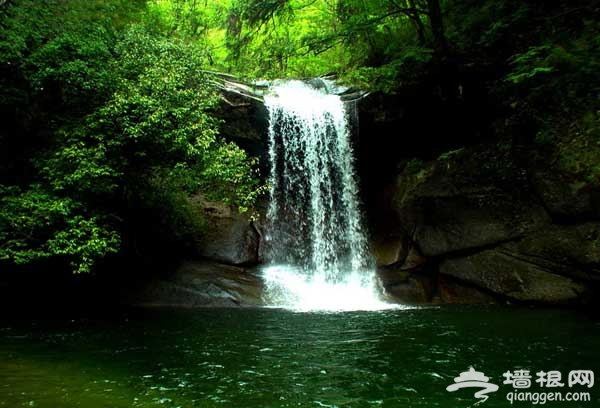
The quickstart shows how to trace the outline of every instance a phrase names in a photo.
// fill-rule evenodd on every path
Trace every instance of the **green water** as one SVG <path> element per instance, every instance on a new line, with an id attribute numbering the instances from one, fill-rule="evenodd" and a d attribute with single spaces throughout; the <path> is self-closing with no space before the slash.
<path id="1" fill-rule="evenodd" d="M 600 320 L 572 311 L 495 308 L 427 308 L 423 309 L 344 313 L 299 313 L 270 309 L 144 310 L 126 312 L 104 319 L 0 321 L 0 407 L 387 407 L 468 407 L 479 401 L 472 396 L 478 389 L 465 389 L 452 393 L 445 390 L 461 372 L 473 366 L 501 388 L 479 407 L 509 407 L 506 395 L 513 387 L 502 384 L 504 371 L 524 368 L 533 372 L 555 370 L 562 371 L 564 383 L 569 370 L 588 369 L 600 373 Z M 591 388 L 580 385 L 560 390 L 590 392 L 591 403 L 546 402 L 545 407 L 600 407 L 600 383 Z M 516 402 L 514 406 L 533 406 L 531 402 Z M 534 382 L 529 391 L 544 391 Z"/>

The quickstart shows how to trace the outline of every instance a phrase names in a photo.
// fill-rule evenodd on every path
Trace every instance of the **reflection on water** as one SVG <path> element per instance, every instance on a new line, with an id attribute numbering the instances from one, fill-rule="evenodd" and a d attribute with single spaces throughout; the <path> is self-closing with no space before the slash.
<path id="1" fill-rule="evenodd" d="M 513 389 L 502 384 L 502 372 L 523 368 L 537 371 L 587 369 L 600 372 L 599 321 L 567 311 L 488 308 L 432 308 L 424 309 L 342 313 L 297 313 L 272 309 L 160 310 L 131 312 L 110 320 L 87 320 L 0 322 L 0 407 L 322 407 L 468 407 L 474 403 L 473 390 L 445 391 L 455 378 L 472 365 L 501 387 L 485 403 L 485 407 L 507 407 L 506 394 Z M 559 407 L 598 407 L 600 393 L 591 388 L 592 403 L 559 403 Z"/>

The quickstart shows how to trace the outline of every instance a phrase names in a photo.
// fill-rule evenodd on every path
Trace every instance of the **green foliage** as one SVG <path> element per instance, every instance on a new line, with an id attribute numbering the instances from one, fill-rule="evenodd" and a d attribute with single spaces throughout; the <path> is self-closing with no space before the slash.
<path id="1" fill-rule="evenodd" d="M 119 65 L 123 71 L 123 80 L 114 94 L 108 102 L 87 119 L 84 133 L 87 137 L 104 139 L 103 135 L 112 134 L 108 148 L 118 150 L 121 155 L 126 154 L 129 160 L 121 165 L 137 171 L 143 170 L 145 163 L 160 164 L 173 164 L 180 160 L 202 158 L 215 142 L 218 122 L 206 112 L 214 106 L 217 99 L 202 70 L 202 57 L 194 48 L 177 41 L 152 37 L 140 27 L 134 27 L 127 31 L 122 42 L 117 45 L 116 50 L 119 54 Z"/>
<path id="2" fill-rule="evenodd" d="M 330 2 L 318 2 L 302 0 L 250 0 L 232 2 L 227 15 L 224 44 L 229 52 L 223 62 L 226 68 L 251 77 L 290 77 L 315 76 L 338 69 L 347 56 L 342 54 L 340 48 L 334 45 L 327 44 L 325 49 L 319 47 L 312 37 L 314 33 L 322 33 L 335 23 Z"/>
<path id="3" fill-rule="evenodd" d="M 580 181 L 586 184 L 600 186 L 600 111 L 595 112 L 587 112 L 583 117 L 571 124 L 570 128 L 566 132 L 569 137 L 552 137 L 553 142 L 557 144 L 558 166 L 562 173 L 566 174 L 574 181 Z"/>
<path id="4" fill-rule="evenodd" d="M 203 216 L 201 206 L 195 205 L 190 197 L 198 190 L 198 173 L 184 164 L 180 164 L 171 169 L 156 168 L 148 177 L 141 181 L 143 185 L 132 199 L 133 203 L 138 210 L 144 212 L 144 216 L 141 221 L 145 223 L 152 219 L 151 226 L 155 230 L 151 232 L 151 239 L 172 244 L 183 245 L 195 242 L 204 232 L 206 228 L 206 221 Z"/>
<path id="5" fill-rule="evenodd" d="M 430 4 L 437 4 L 437 0 L 391 1 L 372 0 L 324 1 L 302 0 L 206 0 L 201 8 L 196 1 L 183 2 L 178 0 L 151 0 L 149 4 L 150 11 L 146 17 L 159 32 L 172 33 L 203 43 L 208 51 L 209 60 L 216 68 L 250 77 L 310 77 L 332 72 L 342 73 L 348 71 L 347 80 L 368 83 L 371 77 L 384 83 L 390 82 L 389 78 L 398 76 L 397 70 L 410 75 L 418 66 L 411 65 L 412 61 L 426 62 L 435 46 L 426 11 Z M 202 27 L 202 37 L 189 26 Z M 374 71 L 351 72 L 362 67 L 370 68 Z"/>
<path id="6" fill-rule="evenodd" d="M 462 0 L 450 2 L 447 8 L 447 21 L 449 28 L 447 33 L 449 41 L 461 50 L 467 50 L 474 54 L 484 53 L 490 49 L 496 49 L 496 55 L 489 55 L 494 58 L 500 58 L 504 55 L 498 55 L 498 50 L 509 51 L 502 48 L 509 44 L 516 44 L 521 39 L 517 38 L 524 27 L 531 28 L 532 14 L 536 7 L 527 1 L 517 2 L 485 0 Z"/>
<path id="7" fill-rule="evenodd" d="M 1 191 L 0 230 L 0 260 L 27 265 L 44 260 L 59 260 L 70 265 L 74 272 L 89 272 L 100 258 L 122 251 L 121 232 L 127 230 L 129 240 L 148 231 L 147 225 L 164 240 L 174 242 L 197 238 L 202 232 L 204 220 L 189 198 L 202 189 L 210 189 L 211 196 L 246 209 L 251 205 L 259 184 L 254 168 L 256 164 L 239 147 L 221 140 L 218 135 L 219 121 L 213 116 L 218 98 L 205 71 L 209 52 L 202 46 L 137 24 L 125 23 L 114 15 L 120 10 L 136 15 L 123 0 L 115 0 L 99 3 L 76 0 L 55 1 L 40 5 L 25 1 L 10 7 L 11 16 L 3 15 L 3 24 L 11 29 L 6 37 L 23 39 L 11 48 L 4 42 L 0 43 L 3 58 L 15 60 L 14 73 L 8 81 L 22 96 L 24 117 L 15 119 L 20 128 L 16 132 L 0 134 L 0 144 L 7 146 L 21 137 L 33 138 L 31 157 L 6 167 L 23 166 L 27 177 L 12 186 L 5 184 Z M 23 25 L 11 23 L 10 17 L 27 15 L 21 7 L 31 7 L 45 28 L 44 39 L 29 40 L 35 22 L 28 20 Z M 9 100 L 9 93 L 1 92 L 4 102 Z"/>
<path id="8" fill-rule="evenodd" d="M 552 152 L 559 170 L 577 183 L 599 183 L 600 33 L 599 0 L 566 2 L 469 0 L 146 0 L 11 0 L 0 5 L 0 109 L 5 125 L 0 131 L 0 259 L 26 265 L 54 258 L 70 264 L 75 272 L 91 271 L 98 260 L 129 247 L 120 234 L 130 240 L 149 231 L 177 244 L 202 235 L 204 221 L 192 198 L 200 193 L 209 199 L 225 201 L 246 212 L 263 189 L 256 174 L 256 161 L 235 145 L 219 137 L 218 98 L 206 67 L 248 77 L 307 77 L 333 72 L 352 86 L 390 93 L 409 89 L 437 94 L 441 103 L 469 103 L 469 80 L 476 82 L 490 100 L 498 100 L 498 122 L 516 123 L 514 134 L 502 135 L 492 158 L 487 152 L 475 157 L 491 180 L 510 180 L 517 167 L 511 154 L 519 143 L 530 143 L 529 148 Z M 440 155 L 440 160 L 453 167 L 464 157 L 462 148 Z M 421 162 L 408 162 L 407 171 L 423 172 Z"/>
<path id="9" fill-rule="evenodd" d="M 549 153 L 556 171 L 572 182 L 600 186 L 600 123 L 598 119 L 600 108 L 600 84 L 597 80 L 597 76 L 600 71 L 600 25 L 589 13 L 593 11 L 594 4 L 586 4 L 579 7 L 560 8 L 555 12 L 558 17 L 549 17 L 543 22 L 549 25 L 548 32 L 540 42 L 511 57 L 511 69 L 505 77 L 513 108 L 522 110 L 538 127 L 535 141 L 541 150 Z M 556 24 L 566 27 L 561 31 L 555 31 Z M 572 24 L 575 19 L 580 24 Z"/>
<path id="10" fill-rule="evenodd" d="M 417 174 L 421 171 L 422 171 L 426 164 L 423 160 L 417 158 L 413 158 L 406 162 L 404 169 L 404 171 L 408 172 L 410 174 Z"/>
<path id="11" fill-rule="evenodd" d="M 446 161 L 455 160 L 465 153 L 465 149 L 464 148 L 460 148 L 458 149 L 452 150 L 444 153 L 439 156 L 438 159 L 440 161 Z"/>
<path id="12" fill-rule="evenodd" d="M 532 47 L 524 53 L 516 55 L 512 59 L 512 63 L 514 67 L 513 71 L 508 74 L 506 78 L 509 81 L 515 84 L 520 84 L 533 78 L 540 74 L 549 73 L 554 71 L 553 67 L 549 65 L 549 53 L 553 47 L 546 45 L 540 46 Z"/>
<path id="13" fill-rule="evenodd" d="M 89 272 L 96 260 L 107 255 L 118 251 L 120 240 L 117 231 L 99 214 L 86 214 L 84 206 L 71 198 L 57 196 L 47 192 L 41 185 L 33 184 L 27 191 L 21 191 L 14 187 L 10 188 L 4 187 L 0 188 L 0 260 L 8 260 L 18 264 L 27 264 L 53 257 L 59 257 L 68 260 L 74 272 Z"/>
<path id="14" fill-rule="evenodd" d="M 426 64 L 430 62 L 432 58 L 433 50 L 427 48 L 410 46 L 405 48 L 393 62 L 376 67 L 359 67 L 346 71 L 342 77 L 345 82 L 352 84 L 361 89 L 391 93 L 395 90 L 418 81 L 426 67 Z"/>
<path id="15" fill-rule="evenodd" d="M 505 77 L 509 81 L 520 86 L 519 90 L 527 92 L 527 99 L 536 104 L 542 100 L 551 104 L 550 108 L 564 111 L 564 107 L 571 104 L 571 108 L 580 109 L 587 105 L 597 103 L 596 97 L 600 88 L 595 78 L 600 67 L 600 39 L 597 33 L 600 26 L 597 22 L 586 21 L 580 31 L 571 33 L 569 38 L 558 37 L 546 39 L 543 44 L 531 47 L 523 53 L 515 55 L 512 59 L 513 70 Z"/>
<path id="16" fill-rule="evenodd" d="M 33 89 L 32 96 L 44 104 L 44 108 L 53 111 L 69 109 L 69 115 L 75 111 L 83 113 L 97 101 L 102 101 L 110 94 L 113 88 L 113 78 L 112 71 L 113 57 L 111 53 L 111 39 L 102 26 L 92 26 L 83 31 L 68 31 L 60 34 L 33 52 L 25 61 L 25 73 Z"/>

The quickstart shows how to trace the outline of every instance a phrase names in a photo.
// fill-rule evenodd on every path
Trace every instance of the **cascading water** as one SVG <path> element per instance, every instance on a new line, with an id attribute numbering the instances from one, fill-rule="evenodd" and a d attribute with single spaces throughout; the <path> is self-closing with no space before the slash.
<path id="1" fill-rule="evenodd" d="M 347 111 L 340 97 L 308 85 L 300 80 L 276 84 L 264 98 L 269 114 L 270 200 L 267 216 L 268 224 L 264 252 L 269 264 L 264 270 L 267 301 L 273 305 L 305 310 L 368 310 L 385 308 L 391 306 L 379 300 L 373 261 L 370 255 L 358 205 L 357 189 Z"/>

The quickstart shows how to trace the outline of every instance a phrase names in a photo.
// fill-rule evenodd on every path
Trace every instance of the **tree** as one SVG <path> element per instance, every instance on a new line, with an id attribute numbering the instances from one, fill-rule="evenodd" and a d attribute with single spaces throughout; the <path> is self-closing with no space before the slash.
<path id="1" fill-rule="evenodd" d="M 254 162 L 239 147 L 218 138 L 219 121 L 213 115 L 218 97 L 205 71 L 206 53 L 204 47 L 158 33 L 139 24 L 125 23 L 97 13 L 117 10 L 126 2 L 115 0 L 99 4 L 74 0 L 66 2 L 58 1 L 41 4 L 25 1 L 13 4 L 3 15 L 2 24 L 10 28 L 6 35 L 24 41 L 20 48 L 10 47 L 12 43 L 0 43 L 7 51 L 0 56 L 15 64 L 2 101 L 7 101 L 14 95 L 22 95 L 19 108 L 24 114 L 16 118 L 18 133 L 6 133 L 6 145 L 20 138 L 33 139 L 32 148 L 7 168 L 0 181 L 0 260 L 14 264 L 32 265 L 51 261 L 69 265 L 74 272 L 90 272 L 101 258 L 138 246 L 132 244 L 147 225 L 162 225 L 162 242 L 200 233 L 199 213 L 193 210 L 188 197 L 202 189 L 209 190 L 213 197 L 247 207 L 258 181 L 254 175 Z M 30 6 L 44 18 L 16 24 L 11 17 L 25 13 Z M 36 23 L 45 27 L 43 39 L 31 41 Z M 14 172 L 26 174 L 18 179 L 9 176 Z M 8 107 L 3 104 L 3 113 L 8 114 Z"/>

